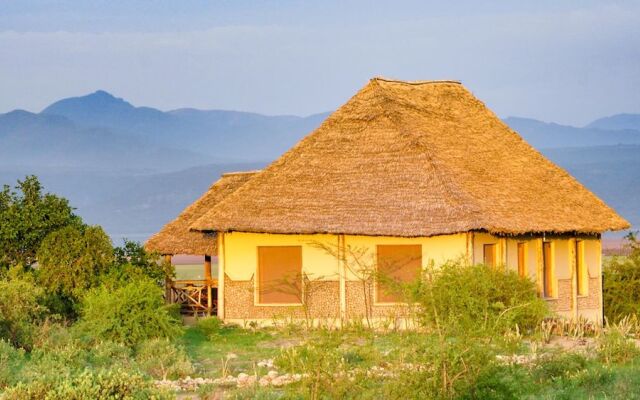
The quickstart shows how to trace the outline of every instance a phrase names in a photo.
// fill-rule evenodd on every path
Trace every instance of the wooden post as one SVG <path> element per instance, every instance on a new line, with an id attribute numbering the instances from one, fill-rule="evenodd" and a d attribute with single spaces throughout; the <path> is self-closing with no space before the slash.
<path id="1" fill-rule="evenodd" d="M 204 272 L 207 289 L 207 315 L 211 317 L 211 312 L 213 307 L 212 290 L 212 276 L 211 259 L 211 255 L 205 255 L 204 268 Z"/>
<path id="2" fill-rule="evenodd" d="M 168 304 L 172 303 L 173 299 L 171 297 L 171 281 L 169 277 L 165 277 L 165 300 L 167 304 Z M 172 260 L 172 255 L 164 255 L 164 259 L 165 263 L 171 264 Z"/>

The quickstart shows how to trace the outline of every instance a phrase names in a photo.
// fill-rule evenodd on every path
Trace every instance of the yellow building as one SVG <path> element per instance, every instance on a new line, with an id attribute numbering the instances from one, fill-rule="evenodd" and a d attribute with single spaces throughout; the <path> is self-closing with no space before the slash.
<path id="1" fill-rule="evenodd" d="M 602 299 L 600 235 L 603 231 L 625 229 L 630 225 L 575 179 L 539 154 L 458 82 L 448 81 L 405 82 L 375 78 L 303 140 L 265 169 L 254 174 L 228 192 L 212 206 L 202 207 L 188 221 L 190 236 L 202 232 L 215 236 L 218 260 L 217 313 L 224 321 L 270 320 L 291 315 L 329 321 L 364 318 L 399 318 L 406 308 L 384 282 L 370 283 L 371 272 L 382 272 L 400 281 L 413 279 L 427 264 L 462 258 L 468 262 L 503 265 L 531 278 L 555 311 L 568 317 L 583 316 L 600 322 L 602 315 Z"/>

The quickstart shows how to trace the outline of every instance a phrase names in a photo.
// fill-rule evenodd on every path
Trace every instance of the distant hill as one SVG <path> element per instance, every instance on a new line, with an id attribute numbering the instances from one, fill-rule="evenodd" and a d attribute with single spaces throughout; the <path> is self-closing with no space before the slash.
<path id="1" fill-rule="evenodd" d="M 640 226 L 640 145 L 618 145 L 616 146 L 604 146 L 546 149 L 542 149 L 542 153 L 554 162 L 565 169 L 629 221 L 637 230 Z"/>
<path id="2" fill-rule="evenodd" d="M 140 171 L 168 171 L 211 162 L 213 158 L 188 150 L 171 148 L 151 143 L 143 138 L 114 133 L 111 129 L 100 127 L 87 127 L 81 126 L 63 116 L 31 113 L 26 111 L 18 110 L 0 115 L 0 167 L 5 168 L 25 167 L 38 168 L 46 167 L 55 168 L 112 171 L 117 170 Z"/>
<path id="3" fill-rule="evenodd" d="M 89 95 L 64 99 L 54 103 L 44 109 L 41 114 L 63 116 L 81 126 L 97 128 L 104 128 L 132 137 L 139 137 L 152 144 L 206 154 L 216 160 L 228 162 L 236 160 L 250 161 L 272 159 L 288 149 L 302 137 L 317 127 L 326 117 L 328 113 L 317 114 L 306 117 L 290 116 L 267 116 L 254 113 L 220 110 L 181 109 L 165 112 L 149 107 L 137 107 L 104 91 L 97 91 Z"/>
<path id="4" fill-rule="evenodd" d="M 587 128 L 603 129 L 608 130 L 635 130 L 640 131 L 640 114 L 617 114 L 615 115 L 598 119 L 587 125 Z"/>
<path id="5" fill-rule="evenodd" d="M 610 129 L 587 127 L 582 128 L 551 123 L 544 122 L 533 119 L 514 117 L 509 117 L 503 120 L 506 123 L 523 137 L 528 143 L 537 148 L 581 147 L 626 144 L 640 144 L 640 130 L 634 130 L 628 129 L 622 130 Z"/>

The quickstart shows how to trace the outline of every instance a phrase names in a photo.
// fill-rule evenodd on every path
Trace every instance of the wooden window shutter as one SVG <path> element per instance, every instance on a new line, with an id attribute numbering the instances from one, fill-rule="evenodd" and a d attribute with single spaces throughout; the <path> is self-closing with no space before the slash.
<path id="1" fill-rule="evenodd" d="M 492 266 L 496 266 L 496 245 L 494 244 L 485 244 L 483 247 L 483 262 L 485 265 Z"/>
<path id="2" fill-rule="evenodd" d="M 517 267 L 518 265 L 518 272 L 519 276 L 524 277 L 526 276 L 526 254 L 525 249 L 526 251 L 525 243 L 517 243 L 518 262 Z"/>
<path id="3" fill-rule="evenodd" d="M 553 286 L 552 259 L 551 242 L 543 242 L 543 279 L 544 297 L 553 297 Z"/>
<path id="4" fill-rule="evenodd" d="M 393 282 L 400 283 L 407 283 L 416 280 L 420 275 L 422 268 L 422 245 L 377 245 L 377 260 L 378 272 L 381 276 L 377 281 L 377 302 L 400 302 L 404 300 L 394 288 Z M 393 281 L 388 283 L 384 281 Z"/>
<path id="5" fill-rule="evenodd" d="M 258 297 L 259 303 L 268 304 L 297 304 L 302 302 L 302 248 L 299 246 L 262 246 L 258 248 Z"/>

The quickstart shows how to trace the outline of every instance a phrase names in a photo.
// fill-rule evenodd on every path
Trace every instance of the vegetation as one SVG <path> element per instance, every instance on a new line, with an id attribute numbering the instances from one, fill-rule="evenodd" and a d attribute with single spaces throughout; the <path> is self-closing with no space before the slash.
<path id="1" fill-rule="evenodd" d="M 461 333 L 467 336 L 491 337 L 495 335 L 501 335 L 516 327 L 530 332 L 538 326 L 549 313 L 546 302 L 537 296 L 534 283 L 512 271 L 506 271 L 483 265 L 469 265 L 462 261 L 447 262 L 437 268 L 431 266 L 426 270 L 422 279 L 416 284 L 412 299 L 420 305 L 419 317 L 423 325 L 446 335 Z"/>
<path id="2" fill-rule="evenodd" d="M 51 194 L 43 194 L 41 185 L 35 176 L 28 176 L 22 181 L 18 181 L 15 192 L 6 184 L 0 192 L 0 267 L 8 268 L 13 265 L 30 266 L 36 261 L 36 253 L 41 243 L 48 234 L 66 226 L 78 224 L 81 219 L 73 214 L 73 210 L 67 200 Z"/>
<path id="3" fill-rule="evenodd" d="M 629 256 L 615 256 L 606 263 L 604 267 L 604 281 L 603 296 L 605 315 L 610 322 L 617 322 L 626 317 L 631 315 L 640 316 L 640 243 L 637 238 L 636 234 L 631 233 L 626 237 L 627 241 L 627 246 L 630 250 Z"/>
<path id="4" fill-rule="evenodd" d="M 154 338 L 176 338 L 180 332 L 179 322 L 169 306 L 165 305 L 163 297 L 163 291 L 151 280 L 146 278 L 135 280 L 114 290 L 103 286 L 92 290 L 83 298 L 80 311 L 81 317 L 76 326 L 79 331 L 92 337 L 99 338 L 129 345 L 135 345 L 147 339 Z"/>
<path id="5" fill-rule="evenodd" d="M 222 394 L 227 398 L 298 399 L 368 398 L 491 399 L 637 398 L 640 391 L 640 352 L 636 343 L 640 333 L 636 296 L 640 245 L 631 237 L 632 254 L 626 258 L 614 258 L 607 267 L 605 299 L 610 325 L 595 329 L 584 321 L 546 321 L 551 314 L 530 282 L 509 271 L 452 261 L 440 266 L 429 266 L 417 282 L 394 287 L 412 306 L 413 329 L 401 331 L 391 324 L 373 325 L 371 313 L 365 316 L 367 322 L 331 329 L 279 320 L 276 327 L 226 325 L 214 317 L 199 319 L 194 327 L 182 328 L 173 308 L 163 302 L 163 281 L 174 272 L 135 242 L 126 242 L 123 247 L 114 249 L 101 228 L 86 226 L 68 210 L 70 217 L 22 247 L 4 240 L 0 278 L 0 399 L 175 398 L 177 386 L 211 399 Z M 44 203 L 67 204 L 63 199 L 43 200 L 37 180 L 29 177 L 21 195 L 4 193 L 2 219 L 51 213 Z M 347 265 L 360 273 L 363 291 L 369 293 L 372 280 L 384 277 L 370 275 L 369 263 L 362 257 L 360 263 Z M 38 211 L 16 211 L 25 197 Z M 38 268 L 27 268 L 37 260 Z"/>

